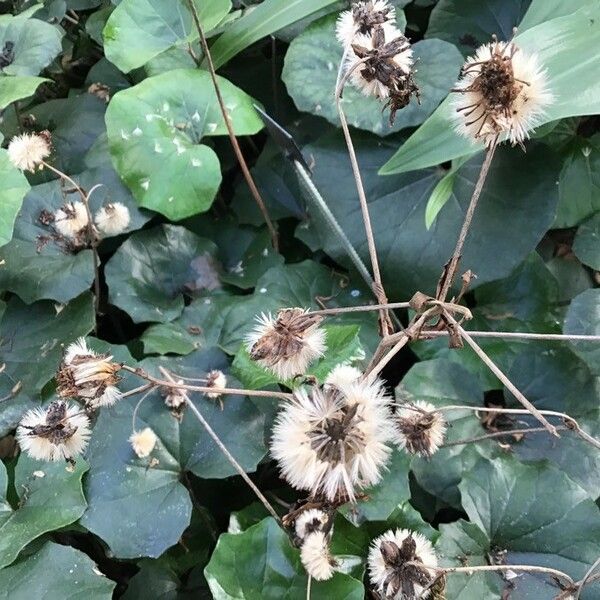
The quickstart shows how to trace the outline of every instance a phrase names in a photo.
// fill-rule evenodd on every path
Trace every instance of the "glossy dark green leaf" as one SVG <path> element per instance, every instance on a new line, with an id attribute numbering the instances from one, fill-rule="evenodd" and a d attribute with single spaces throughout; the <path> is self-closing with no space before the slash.
<path id="1" fill-rule="evenodd" d="M 53 531 L 76 521 L 83 513 L 86 507 L 86 502 L 83 493 L 81 480 L 88 467 L 84 460 L 78 459 L 74 470 L 70 470 L 65 462 L 48 463 L 31 459 L 25 454 L 21 454 L 15 470 L 15 487 L 19 496 L 19 506 L 11 512 L 6 505 L 0 514 L 0 568 L 11 564 L 26 545 L 46 532 Z"/>
<path id="2" fill-rule="evenodd" d="M 434 170 L 420 171 L 393 177 L 379 177 L 376 169 L 389 157 L 391 148 L 370 137 L 355 136 L 358 159 L 362 171 L 374 234 L 380 255 L 383 283 L 388 295 L 395 299 L 405 300 L 417 290 L 433 294 L 443 266 L 451 256 L 481 164 L 481 157 L 475 157 L 464 165 L 457 174 L 452 195 L 430 229 L 426 229 L 424 216 L 428 199 L 440 175 Z M 558 198 L 555 182 L 558 165 L 544 146 L 531 147 L 525 156 L 504 148 L 497 154 L 486 183 L 465 246 L 459 272 L 471 269 L 479 276 L 473 285 L 505 277 L 533 250 L 552 222 Z M 315 159 L 314 175 L 316 183 L 349 238 L 365 261 L 369 261 L 363 223 L 358 216 L 360 210 L 349 163 L 346 159 L 346 150 L 340 138 L 326 137 L 306 149 Z M 319 220 L 313 216 L 322 246 L 326 252 L 343 263 L 347 262 L 344 251 Z"/>
<path id="3" fill-rule="evenodd" d="M 94 327 L 93 299 L 90 293 L 85 293 L 63 306 L 56 305 L 51 302 L 39 302 L 29 306 L 24 304 L 16 297 L 11 298 L 0 324 L 0 335 L 2 342 L 0 349 L 1 359 L 6 365 L 6 372 L 15 381 L 21 381 L 25 393 L 33 395 L 38 393 L 53 377 L 62 357 L 64 347 L 81 336 L 87 335 Z"/>
<path id="4" fill-rule="evenodd" d="M 0 76 L 0 109 L 3 109 L 13 102 L 32 96 L 41 83 L 48 81 L 45 78 L 29 76 Z"/>
<path id="5" fill-rule="evenodd" d="M 183 355 L 191 353 L 200 346 L 200 342 L 196 341 L 195 337 L 179 324 L 171 322 L 152 325 L 146 329 L 140 339 L 144 345 L 144 350 L 146 354 L 179 354 Z"/>
<path id="6" fill-rule="evenodd" d="M 591 289 L 585 291 L 572 300 L 565 319 L 564 332 L 568 334 L 600 335 L 600 289 Z M 575 352 L 587 363 L 590 368 L 596 375 L 600 375 L 600 343 L 591 341 L 593 342 L 572 342 L 572 346 Z"/>
<path id="7" fill-rule="evenodd" d="M 431 114 L 444 97 L 458 75 L 463 59 L 454 46 L 440 40 L 424 40 L 413 45 L 414 55 L 419 58 L 416 80 L 421 92 L 421 105 L 414 98 L 410 105 L 397 113 L 394 125 L 390 127 L 388 110 L 382 111 L 383 104 L 380 100 L 365 96 L 348 83 L 343 94 L 343 107 L 350 125 L 382 135 L 420 124 Z M 292 42 L 286 55 L 282 77 L 298 109 L 326 118 L 331 123 L 339 125 L 339 120 L 335 104 L 332 99 L 335 88 L 337 71 L 344 50 L 335 36 L 335 17 L 329 17 L 319 21 L 307 29 Z"/>
<path id="8" fill-rule="evenodd" d="M 238 534 L 222 534 L 211 559 L 204 572 L 215 600 L 304 600 L 306 596 L 307 576 L 300 562 L 298 550 L 292 547 L 289 539 L 272 518 L 268 518 Z M 364 596 L 364 589 L 361 582 L 348 575 L 337 574 L 331 579 L 324 582 L 312 581 L 311 596 L 312 600 L 323 600 L 332 598 L 347 600 L 362 600 Z M 248 548 L 252 548 L 253 552 L 247 552 Z"/>
<path id="9" fill-rule="evenodd" d="M 107 264 L 105 270 L 109 291 L 110 302 L 128 313 L 135 322 L 168 322 L 179 316 L 184 306 L 184 294 L 194 294 L 220 287 L 214 256 L 216 249 L 213 243 L 203 239 L 182 227 L 171 225 L 162 225 L 153 229 L 137 232 L 124 242 Z"/>
<path id="10" fill-rule="evenodd" d="M 118 92 L 110 102 L 106 117 L 109 145 L 116 169 L 141 205 L 157 211 L 174 220 L 204 212 L 210 207 L 221 182 L 219 159 L 213 149 L 200 142 L 206 136 L 226 135 L 227 130 L 216 97 L 210 76 L 206 71 L 194 69 L 177 69 L 146 79 L 134 87 Z M 219 78 L 219 86 L 232 123 L 233 130 L 238 135 L 254 134 L 263 127 L 254 109 L 252 98 L 224 78 Z"/>
<path id="11" fill-rule="evenodd" d="M 140 568 L 139 572 L 129 581 L 126 592 L 123 596 L 123 600 L 143 600 L 147 595 L 149 590 L 152 590 L 153 597 L 159 600 L 176 600 L 178 595 L 179 581 L 174 571 L 161 561 L 146 559 L 139 562 Z"/>
<path id="12" fill-rule="evenodd" d="M 600 211 L 579 226 L 573 245 L 573 251 L 582 263 L 597 271 L 600 271 Z"/>
<path id="13" fill-rule="evenodd" d="M 30 187 L 25 176 L 12 165 L 9 160 L 6 152 L 0 151 L 0 176 L 2 177 L 3 185 L 0 194 L 0 246 L 2 246 L 10 241 L 12 237 L 14 223 L 22 204 L 23 199 L 29 190 Z"/>
<path id="14" fill-rule="evenodd" d="M 96 600 L 110 600 L 116 584 L 101 574 L 94 563 L 86 554 L 68 546 L 48 542 L 34 554 L 10 567 L 0 570 L 0 600 L 25 600 L 44 597 L 50 600 L 83 600 L 92 598 Z"/>

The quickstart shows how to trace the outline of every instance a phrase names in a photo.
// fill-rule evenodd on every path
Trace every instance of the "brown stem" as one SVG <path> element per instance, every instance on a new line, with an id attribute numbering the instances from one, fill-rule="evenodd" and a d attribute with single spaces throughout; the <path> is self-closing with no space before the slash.
<path id="1" fill-rule="evenodd" d="M 228 133 L 234 152 L 242 170 L 244 177 L 261 212 L 271 235 L 272 245 L 277 252 L 279 248 L 278 234 L 271 220 L 264 202 L 252 177 L 234 132 L 229 114 L 222 97 L 210 51 L 199 17 L 196 7 L 193 0 L 188 0 L 188 4 L 193 18 L 194 23 L 199 35 L 203 52 L 205 56 L 217 99 Z"/>
<path id="2" fill-rule="evenodd" d="M 539 333 L 517 332 L 487 331 L 477 331 L 469 330 L 468 334 L 473 337 L 486 338 L 513 339 L 544 341 L 600 341 L 600 335 L 590 335 L 576 334 L 572 335 L 566 334 L 547 334 Z M 423 331 L 419 339 L 429 339 L 433 337 L 441 337 L 450 335 L 446 329 L 439 331 Z"/>
<path id="3" fill-rule="evenodd" d="M 323 315 L 325 316 L 356 312 L 362 312 L 379 311 L 382 309 L 390 310 L 391 309 L 410 308 L 410 302 L 396 302 L 394 303 L 376 304 L 368 305 L 332 308 L 310 311 L 311 314 Z"/>
<path id="4" fill-rule="evenodd" d="M 439 300 L 444 301 L 452 285 L 461 256 L 465 241 L 467 237 L 474 213 L 494 155 L 497 144 L 497 140 L 495 140 L 488 149 L 474 190 L 464 220 L 453 255 L 442 277 L 441 288 L 437 296 Z"/>
<path id="5" fill-rule="evenodd" d="M 537 427 L 535 428 L 528 428 L 514 429 L 489 433 L 467 439 L 451 442 L 444 443 L 441 447 L 443 448 L 468 444 L 495 438 L 508 436 L 512 435 L 544 432 L 547 433 L 547 429 L 544 427 Z M 558 431 L 568 430 L 568 426 L 559 426 L 555 428 Z"/>
<path id="6" fill-rule="evenodd" d="M 579 600 L 581 592 L 583 588 L 587 583 L 592 582 L 596 577 L 596 579 L 600 577 L 600 574 L 593 575 L 594 570 L 600 565 L 600 556 L 592 565 L 588 571 L 587 571 L 582 580 L 576 583 L 577 589 L 576 594 L 575 592 L 574 600 Z"/>

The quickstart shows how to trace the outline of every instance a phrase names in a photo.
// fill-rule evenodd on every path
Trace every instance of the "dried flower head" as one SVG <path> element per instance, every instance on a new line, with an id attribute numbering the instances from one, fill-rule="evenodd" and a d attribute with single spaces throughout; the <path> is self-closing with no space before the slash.
<path id="1" fill-rule="evenodd" d="M 130 222 L 130 216 L 129 209 L 122 203 L 116 202 L 107 204 L 99 209 L 96 213 L 94 218 L 96 226 L 102 234 L 111 236 L 120 234 L 126 230 Z"/>
<path id="2" fill-rule="evenodd" d="M 12 138 L 7 149 L 9 161 L 19 170 L 34 172 L 51 153 L 51 145 L 49 132 L 43 132 L 38 134 L 25 133 Z"/>
<path id="3" fill-rule="evenodd" d="M 32 458 L 39 460 L 54 461 L 62 459 L 71 461 L 83 452 L 91 434 L 88 417 L 76 406 L 69 406 L 65 401 L 55 401 L 50 404 L 47 409 L 37 408 L 28 411 L 21 420 L 17 429 L 16 436 L 22 450 L 27 452 Z"/>
<path id="4" fill-rule="evenodd" d="M 319 326 L 323 318 L 319 315 L 315 315 L 302 308 L 286 308 L 279 311 L 275 319 L 269 314 L 262 314 L 257 319 L 258 323 L 252 332 L 246 337 L 246 343 L 251 358 L 274 373 L 279 379 L 286 380 L 305 373 L 307 368 L 314 360 L 323 355 L 325 348 L 325 332 Z"/>
<path id="5" fill-rule="evenodd" d="M 370 549 L 368 557 L 368 566 L 370 581 L 377 592 L 387 600 L 413 600 L 419 597 L 425 588 L 436 575 L 435 571 L 420 566 L 406 563 L 419 563 L 429 566 L 437 567 L 437 558 L 431 543 L 421 534 L 404 529 L 397 529 L 388 531 L 374 540 Z M 427 598 L 431 595 L 429 590 L 422 597 Z"/>
<path id="6" fill-rule="evenodd" d="M 166 406 L 173 409 L 179 409 L 186 403 L 185 394 L 185 390 L 177 388 L 164 386 L 160 388 L 161 395 L 164 399 Z M 179 385 L 181 385 L 185 382 L 181 379 L 179 379 L 174 382 Z"/>
<path id="7" fill-rule="evenodd" d="M 498 42 L 495 38 L 492 43 L 481 46 L 477 51 L 474 57 L 470 57 L 462 68 L 461 77 L 454 91 L 460 94 L 453 104 L 455 111 L 455 125 L 458 132 L 462 135 L 473 140 L 483 140 L 488 147 L 493 144 L 500 134 L 506 133 L 512 144 L 520 144 L 529 136 L 529 132 L 541 122 L 545 109 L 552 102 L 552 95 L 548 89 L 546 73 L 540 66 L 536 55 L 528 55 L 512 42 Z"/>
<path id="8" fill-rule="evenodd" d="M 307 535 L 301 546 L 300 554 L 302 563 L 305 569 L 310 576 L 317 581 L 321 581 L 329 579 L 333 576 L 337 564 L 335 560 L 332 556 L 329 549 L 329 536 L 321 531 L 316 531 Z"/>
<path id="9" fill-rule="evenodd" d="M 106 103 L 108 103 L 110 99 L 110 90 L 109 86 L 99 82 L 95 82 L 90 85 L 87 90 L 88 93 L 94 95 Z"/>
<path id="10" fill-rule="evenodd" d="M 112 356 L 105 354 L 98 354 L 88 348 L 84 338 L 80 338 L 75 342 L 69 345 L 56 376 L 58 387 L 58 394 L 62 397 L 78 397 L 84 399 L 88 407 L 93 409 L 114 404 L 122 396 L 115 386 L 121 380 L 117 373 L 122 368 L 119 364 L 112 362 Z"/>
<path id="11" fill-rule="evenodd" d="M 67 202 L 59 209 L 55 212 L 54 219 L 54 225 L 57 231 L 67 239 L 75 239 L 87 226 L 89 221 L 86 206 L 80 201 L 74 202 Z"/>
<path id="12" fill-rule="evenodd" d="M 207 387 L 213 388 L 222 389 L 227 387 L 227 380 L 225 375 L 222 371 L 218 370 L 211 370 L 207 375 L 207 384 L 206 382 Z M 215 392 L 209 392 L 205 395 L 212 399 L 218 398 L 221 394 L 221 392 Z"/>
<path id="13" fill-rule="evenodd" d="M 416 401 L 400 407 L 395 416 L 395 422 L 397 430 L 397 443 L 411 454 L 417 454 L 428 458 L 435 453 L 443 443 L 446 430 L 446 423 L 442 414 L 436 410 L 434 405 L 424 401 Z"/>
<path id="14" fill-rule="evenodd" d="M 129 441 L 136 455 L 140 458 L 148 457 L 153 450 L 158 439 L 155 433 L 149 426 L 140 431 L 134 431 L 130 437 Z"/>
<path id="15" fill-rule="evenodd" d="M 292 486 L 298 489 L 309 490 L 313 496 L 323 495 L 330 501 L 355 501 L 356 489 L 377 484 L 391 451 L 388 443 L 394 434 L 389 419 L 388 400 L 382 389 L 381 382 L 355 382 L 347 386 L 327 385 L 313 388 L 310 394 L 303 388 L 294 392 L 294 399 L 285 406 L 276 419 L 271 446 L 271 453 L 278 462 L 283 475 Z"/>
<path id="16" fill-rule="evenodd" d="M 328 525 L 331 517 L 324 511 L 319 509 L 310 509 L 302 512 L 296 519 L 294 524 L 296 537 L 300 540 L 304 540 L 306 536 L 316 531 L 324 531 Z M 331 534 L 331 528 L 327 531 Z"/>
<path id="17" fill-rule="evenodd" d="M 353 42 L 357 34 L 370 34 L 374 27 L 379 26 L 386 28 L 389 27 L 394 27 L 396 18 L 395 9 L 387 0 L 369 0 L 355 3 L 349 10 L 340 13 L 336 25 L 336 37 L 342 44 L 345 47 Z"/>

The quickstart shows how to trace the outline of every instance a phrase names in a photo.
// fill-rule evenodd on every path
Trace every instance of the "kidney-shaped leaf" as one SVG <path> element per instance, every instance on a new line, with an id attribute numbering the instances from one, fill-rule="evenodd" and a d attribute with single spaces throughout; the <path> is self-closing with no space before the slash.
<path id="1" fill-rule="evenodd" d="M 8 242 L 12 239 L 14 222 L 21 207 L 22 201 L 30 187 L 24 175 L 11 164 L 5 151 L 0 151 L 0 177 L 3 183 L 0 192 L 0 247 Z"/>
<path id="2" fill-rule="evenodd" d="M 215 151 L 200 142 L 204 136 L 225 135 L 227 131 L 208 71 L 177 69 L 146 79 L 134 87 L 117 92 L 110 103 L 106 115 L 106 122 L 110 149 L 116 169 L 142 206 L 155 210 L 174 220 L 204 212 L 210 207 L 221 181 L 220 165 Z M 255 134 L 263 125 L 252 106 L 253 100 L 241 90 L 223 78 L 219 78 L 220 89 L 231 119 L 234 132 L 238 135 Z"/>

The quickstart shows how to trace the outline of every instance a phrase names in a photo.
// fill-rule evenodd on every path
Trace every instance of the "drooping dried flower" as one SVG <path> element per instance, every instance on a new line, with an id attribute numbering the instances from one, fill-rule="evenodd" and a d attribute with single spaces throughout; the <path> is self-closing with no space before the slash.
<path id="1" fill-rule="evenodd" d="M 461 76 L 454 91 L 460 94 L 453 103 L 456 130 L 462 135 L 476 141 L 482 140 L 489 148 L 499 136 L 505 133 L 513 145 L 520 144 L 528 137 L 531 130 L 539 125 L 547 107 L 552 101 L 553 97 L 549 91 L 546 73 L 540 65 L 536 55 L 528 55 L 512 42 L 498 42 L 495 38 L 492 43 L 481 46 L 477 51 L 474 57 L 470 57 L 462 68 Z"/>
<path id="2" fill-rule="evenodd" d="M 218 370 L 213 370 L 208 373 L 206 378 L 207 380 L 206 385 L 211 388 L 222 389 L 227 387 L 227 380 L 225 375 L 222 371 Z M 216 392 L 209 392 L 205 395 L 212 399 L 218 398 L 221 394 L 221 392 L 214 391 Z"/>
<path id="3" fill-rule="evenodd" d="M 324 531 L 330 520 L 330 516 L 325 511 L 318 509 L 310 509 L 302 512 L 296 519 L 294 524 L 296 537 L 300 540 L 303 540 L 310 534 L 316 531 Z M 331 534 L 331 529 L 329 529 L 329 533 Z"/>
<path id="4" fill-rule="evenodd" d="M 123 203 L 115 202 L 104 205 L 96 212 L 94 220 L 98 229 L 102 234 L 111 236 L 120 234 L 126 230 L 130 222 L 130 215 L 129 210 Z"/>
<path id="5" fill-rule="evenodd" d="M 9 161 L 19 170 L 34 172 L 51 153 L 50 137 L 48 132 L 43 132 L 38 134 L 25 133 L 12 138 L 7 149 Z"/>
<path id="6" fill-rule="evenodd" d="M 373 541 L 368 557 L 368 566 L 370 581 L 376 591 L 386 600 L 413 600 L 419 597 L 422 592 L 435 576 L 436 572 L 431 569 L 408 563 L 420 563 L 427 566 L 437 566 L 437 558 L 432 545 L 423 535 L 404 529 L 388 530 Z M 429 590 L 422 597 L 427 598 L 431 595 Z"/>
<path id="7" fill-rule="evenodd" d="M 395 423 L 397 430 L 397 442 L 399 446 L 406 449 L 409 453 L 429 457 L 433 455 L 443 443 L 446 430 L 446 423 L 442 414 L 436 410 L 434 405 L 424 401 L 419 400 L 400 407 L 395 415 Z"/>
<path id="8" fill-rule="evenodd" d="M 305 373 L 307 368 L 314 360 L 323 355 L 325 348 L 325 332 L 319 326 L 323 318 L 319 315 L 315 315 L 301 308 L 286 308 L 279 311 L 275 319 L 269 314 L 263 314 L 257 318 L 257 324 L 253 331 L 245 338 L 250 357 L 264 367 L 272 371 L 279 379 L 286 380 Z"/>
<path id="9" fill-rule="evenodd" d="M 340 13 L 336 25 L 336 37 L 342 44 L 345 47 L 353 42 L 357 34 L 370 34 L 374 27 L 378 26 L 385 27 L 394 27 L 395 23 L 395 8 L 386 0 L 369 0 L 355 3 L 349 10 Z"/>
<path id="10" fill-rule="evenodd" d="M 75 239 L 87 226 L 89 221 L 86 206 L 80 201 L 74 202 L 67 202 L 55 212 L 54 219 L 54 225 L 57 231 L 63 236 L 68 239 Z"/>
<path id="11" fill-rule="evenodd" d="M 140 431 L 134 431 L 130 437 L 129 441 L 136 455 L 140 458 L 144 458 L 148 457 L 154 448 L 158 439 L 155 433 L 149 426 Z"/>
<path id="12" fill-rule="evenodd" d="M 37 408 L 29 410 L 22 418 L 17 429 L 16 438 L 22 450 L 27 452 L 33 459 L 48 461 L 56 461 L 62 459 L 71 461 L 83 452 L 91 434 L 88 417 L 76 406 L 70 406 L 64 401 L 55 401 L 50 404 L 47 409 Z"/>
<path id="13" fill-rule="evenodd" d="M 307 535 L 301 546 L 300 553 L 301 561 L 305 569 L 310 576 L 317 581 L 321 581 L 329 579 L 333 576 L 337 563 L 330 553 L 329 544 L 329 536 L 321 531 L 316 531 Z"/>
<path id="14" fill-rule="evenodd" d="M 331 501 L 355 501 L 356 489 L 376 484 L 380 478 L 391 451 L 388 444 L 393 436 L 388 406 L 388 399 L 383 392 L 381 382 L 370 383 L 357 381 L 345 386 L 329 385 L 313 388 L 310 394 L 304 389 L 297 390 L 292 401 L 287 404 L 276 419 L 271 446 L 271 453 L 278 462 L 283 475 L 292 486 L 298 489 L 309 490 L 312 496 L 324 496 Z"/>
<path id="15" fill-rule="evenodd" d="M 56 376 L 58 387 L 57 392 L 62 397 L 78 397 L 86 400 L 86 406 L 93 409 L 114 404 L 121 397 L 121 393 L 115 386 L 121 380 L 117 373 L 122 368 L 119 364 L 112 362 L 112 356 L 105 354 L 98 354 L 88 348 L 84 338 L 80 338 L 75 342 L 69 345 Z"/>

